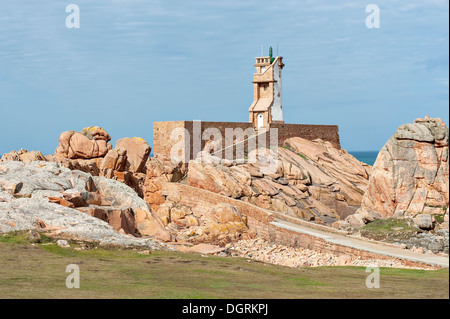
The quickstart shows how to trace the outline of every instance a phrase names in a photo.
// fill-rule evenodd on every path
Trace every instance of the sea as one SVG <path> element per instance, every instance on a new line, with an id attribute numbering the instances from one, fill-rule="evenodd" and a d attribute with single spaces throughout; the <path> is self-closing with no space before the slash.
<path id="1" fill-rule="evenodd" d="M 355 152 L 350 151 L 347 153 L 349 153 L 355 157 L 358 160 L 372 166 L 374 164 L 378 154 L 378 151 L 353 151 Z"/>

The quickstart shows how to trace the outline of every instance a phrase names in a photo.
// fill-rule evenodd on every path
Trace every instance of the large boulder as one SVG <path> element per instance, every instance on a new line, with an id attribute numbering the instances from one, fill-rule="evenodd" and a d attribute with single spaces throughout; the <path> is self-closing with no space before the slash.
<path id="1" fill-rule="evenodd" d="M 82 132 L 68 131 L 63 132 L 59 137 L 59 144 L 55 152 L 55 156 L 70 159 L 90 159 L 105 156 L 112 147 L 110 143 L 108 143 L 111 139 L 108 133 L 100 127 L 96 126 L 92 126 L 82 130 Z"/>
<path id="2" fill-rule="evenodd" d="M 448 147 L 449 131 L 444 122 L 438 118 L 425 117 L 424 119 L 416 119 L 413 124 L 406 124 L 399 126 L 395 133 L 386 143 L 380 151 L 374 165 L 367 190 L 362 200 L 361 207 L 358 213 L 368 213 L 375 212 L 386 218 L 391 217 L 413 215 L 424 212 L 443 214 L 449 203 L 449 178 Z"/>
<path id="3" fill-rule="evenodd" d="M 149 145 L 144 139 L 137 137 L 130 138 L 126 137 L 118 140 L 115 145 L 115 149 L 122 149 L 126 150 L 127 158 L 127 165 L 126 169 L 134 173 L 140 173 L 142 172 L 151 151 L 151 147 Z"/>
<path id="4" fill-rule="evenodd" d="M 101 164 L 100 169 L 104 176 L 105 175 L 105 171 L 108 170 L 124 171 L 127 163 L 127 152 L 124 148 L 120 148 L 118 149 L 113 149 L 108 151 Z"/>
<path id="5" fill-rule="evenodd" d="M 414 220 L 415 224 L 421 229 L 426 230 L 432 230 L 434 226 L 433 219 L 432 215 L 428 214 L 420 214 L 416 216 Z"/>

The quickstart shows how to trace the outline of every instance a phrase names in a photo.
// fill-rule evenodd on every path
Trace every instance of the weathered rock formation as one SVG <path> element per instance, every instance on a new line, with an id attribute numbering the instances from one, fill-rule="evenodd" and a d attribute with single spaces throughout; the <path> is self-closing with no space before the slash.
<path id="1" fill-rule="evenodd" d="M 151 151 L 151 148 L 145 140 L 141 138 L 137 137 L 131 138 L 124 138 L 117 140 L 115 148 L 118 149 L 125 149 L 127 156 L 126 161 L 126 165 L 125 169 L 134 173 L 141 173 L 144 168 L 148 158 Z"/>
<path id="2" fill-rule="evenodd" d="M 40 151 L 32 151 L 30 152 L 26 150 L 22 149 L 18 150 L 20 151 L 12 151 L 8 153 L 3 154 L 0 160 L 0 162 L 13 161 L 21 161 L 25 163 L 29 163 L 33 161 L 41 161 L 46 160 Z"/>
<path id="3" fill-rule="evenodd" d="M 182 162 L 173 160 L 166 156 L 155 154 L 156 155 L 148 160 L 146 166 L 146 174 L 143 189 L 144 195 L 144 199 L 150 206 L 152 210 L 157 211 L 160 205 L 166 202 L 161 193 L 161 183 L 166 182 L 176 182 L 181 180 L 186 175 L 186 169 Z"/>
<path id="4" fill-rule="evenodd" d="M 245 163 L 222 160 L 206 152 L 201 152 L 197 159 L 189 162 L 188 173 L 188 181 L 189 185 L 204 189 L 237 199 L 243 200 L 260 207 L 284 213 L 290 216 L 303 218 L 321 223 L 330 224 L 355 212 L 359 206 L 368 181 L 370 170 L 368 166 L 358 161 L 344 150 L 335 149 L 331 144 L 320 140 L 310 141 L 300 138 L 292 138 L 285 141 L 285 147 L 279 147 L 276 155 L 269 149 L 260 149 L 251 153 L 248 157 L 260 160 Z M 268 165 L 276 165 L 269 169 Z"/>
<path id="5" fill-rule="evenodd" d="M 321 170 L 317 170 L 311 165 L 305 169 L 310 177 L 311 181 L 307 182 L 308 190 L 312 197 L 333 209 L 343 218 L 354 213 L 361 203 L 362 197 L 367 188 L 369 178 L 372 168 L 368 165 L 359 161 L 345 150 L 335 148 L 330 142 L 324 142 L 320 140 L 312 141 L 300 138 L 292 138 L 285 141 L 284 146 L 298 154 L 304 159 L 311 162 Z"/>
<path id="6" fill-rule="evenodd" d="M 90 159 L 71 159 L 55 156 L 57 155 L 45 155 L 45 160 L 50 162 L 54 162 L 71 170 L 79 170 L 90 174 L 93 176 L 101 176 L 100 167 L 103 161 L 103 157 L 94 158 Z"/>
<path id="7" fill-rule="evenodd" d="M 413 124 L 405 124 L 400 126 L 380 151 L 374 165 L 367 190 L 362 200 L 361 207 L 356 215 L 349 217 L 349 221 L 355 225 L 363 225 L 368 220 L 360 216 L 372 218 L 405 217 L 413 217 L 417 214 L 445 214 L 449 203 L 449 165 L 448 161 L 449 153 L 448 149 L 449 131 L 442 119 L 425 117 L 424 119 L 416 119 Z M 430 228 L 430 217 L 416 218 L 424 228 Z"/>
<path id="8" fill-rule="evenodd" d="M 42 228 L 58 229 L 62 232 L 66 232 L 67 224 L 65 217 L 76 220 L 69 215 L 78 216 L 80 212 L 97 217 L 109 223 L 116 231 L 136 236 L 149 235 L 166 241 L 171 240 L 170 234 L 164 229 L 164 225 L 158 217 L 152 213 L 147 204 L 129 187 L 120 182 L 102 177 L 96 177 L 80 171 L 72 171 L 51 162 L 34 162 L 27 164 L 21 162 L 11 161 L 0 164 L 0 210 L 7 214 L 0 214 L 0 231 L 4 232 L 36 225 Z M 35 209 L 32 213 L 28 212 Z"/>
<path id="9" fill-rule="evenodd" d="M 90 174 L 93 176 L 103 176 L 107 178 L 117 180 L 133 188 L 140 197 L 144 198 L 144 192 L 149 193 L 154 192 L 154 187 L 151 186 L 146 189 L 145 185 L 146 175 L 146 166 L 151 149 L 147 142 L 144 139 L 136 137 L 130 138 L 123 138 L 117 141 L 115 149 L 112 149 L 110 142 L 111 137 L 105 130 L 97 126 L 91 126 L 78 133 L 74 131 L 67 131 L 62 133 L 59 138 L 59 144 L 54 155 L 48 155 L 44 156 L 38 151 L 28 152 L 27 150 L 13 151 L 2 156 L 0 162 L 11 161 L 21 161 L 27 163 L 34 161 L 47 161 L 57 163 L 71 170 L 79 170 Z M 168 174 L 169 169 L 165 168 L 163 174 Z M 151 181 L 146 183 L 151 185 Z"/>
<path id="10" fill-rule="evenodd" d="M 59 137 L 59 144 L 54 154 L 58 157 L 73 159 L 90 159 L 105 156 L 112 147 L 110 143 L 108 143 L 111 139 L 108 133 L 100 127 L 96 126 L 92 126 L 82 130 L 82 132 L 68 131 L 62 133 Z"/>
<path id="11" fill-rule="evenodd" d="M 61 134 L 55 155 L 42 156 L 40 152 L 14 151 L 2 156 L 0 163 L 0 232 L 34 228 L 49 231 L 64 237 L 97 240 L 110 244 L 116 242 L 137 243 L 139 238 L 149 236 L 165 241 L 178 241 L 177 245 L 210 244 L 224 246 L 229 243 L 256 237 L 260 221 L 269 216 L 300 223 L 299 218 L 337 227 L 351 223 L 360 226 L 377 218 L 396 216 L 411 216 L 420 229 L 432 230 L 439 218 L 448 225 L 448 214 L 443 214 L 448 203 L 448 130 L 440 119 L 417 119 L 414 124 L 401 126 L 384 147 L 373 168 L 357 160 L 345 151 L 321 140 L 312 141 L 297 137 L 285 140 L 282 147 L 256 149 L 230 161 L 214 156 L 214 152 L 219 146 L 212 140 L 206 144 L 203 152 L 187 166 L 181 161 L 157 154 L 149 159 L 150 147 L 142 138 L 123 138 L 112 149 L 109 135 L 101 127 L 89 127 L 80 132 L 68 131 Z M 204 196 L 185 196 L 201 191 L 192 187 L 204 189 L 276 212 L 260 211 L 257 219 L 252 215 L 258 208 L 238 201 L 222 202 L 230 199 L 206 192 Z M 188 183 L 193 193 L 178 191 L 189 186 L 163 183 Z M 179 186 L 175 192 L 167 192 L 167 186 Z M 157 245 L 155 241 L 143 241 L 149 245 Z M 247 216 L 254 229 L 248 227 Z M 162 184 L 166 190 L 163 197 Z M 210 200 L 215 196 L 221 199 Z"/>
<path id="12" fill-rule="evenodd" d="M 122 148 L 116 149 L 118 148 L 110 150 L 109 150 L 105 157 L 104 157 L 102 162 L 100 166 L 100 170 L 103 176 L 105 176 L 109 174 L 109 172 L 114 171 L 118 171 L 120 172 L 125 170 L 127 162 L 127 150 Z"/>
<path id="13" fill-rule="evenodd" d="M 45 160 L 56 162 L 72 170 L 80 170 L 95 176 L 103 176 L 108 178 L 117 180 L 133 188 L 140 197 L 144 197 L 145 167 L 151 148 L 145 140 L 137 137 L 129 138 L 123 138 L 117 141 L 115 150 L 108 141 L 112 139 L 105 130 L 97 126 L 92 126 L 84 129 L 79 133 L 72 131 L 63 132 L 60 136 L 59 140 L 59 144 L 54 155 L 49 155 L 45 156 Z"/>
<path id="14" fill-rule="evenodd" d="M 246 234 L 245 238 L 249 238 L 246 217 L 242 216 L 236 207 L 225 203 L 217 204 L 208 211 L 202 213 L 198 211 L 171 201 L 167 201 L 159 207 L 157 214 L 164 222 L 171 233 L 176 234 L 176 239 L 182 242 L 184 241 L 196 244 L 203 243 L 216 244 L 222 246 L 230 242 L 236 241 Z"/>

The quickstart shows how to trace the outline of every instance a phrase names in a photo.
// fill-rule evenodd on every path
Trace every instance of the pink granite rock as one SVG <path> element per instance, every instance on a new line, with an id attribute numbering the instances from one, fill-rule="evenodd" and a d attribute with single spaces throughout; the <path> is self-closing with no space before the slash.
<path id="1" fill-rule="evenodd" d="M 112 147 L 108 142 L 111 138 L 105 130 L 99 127 L 93 126 L 82 130 L 82 132 L 68 131 L 63 132 L 59 138 L 59 144 L 55 152 L 55 156 L 64 158 L 75 159 L 90 159 L 105 156 Z"/>
<path id="2" fill-rule="evenodd" d="M 400 126 L 395 133 L 382 148 L 375 162 L 367 191 L 364 195 L 359 213 L 363 212 L 367 213 L 376 212 L 385 217 L 390 217 L 398 215 L 412 215 L 423 212 L 429 207 L 433 207 L 436 213 L 442 212 L 449 203 L 449 180 L 448 145 L 449 131 L 444 122 L 438 118 L 425 117 L 424 119 L 416 119 L 413 124 L 405 124 Z"/>
<path id="3" fill-rule="evenodd" d="M 126 138 L 119 139 L 116 143 L 115 149 L 119 149 L 121 148 L 126 150 L 127 158 L 127 165 L 126 169 L 132 172 L 137 173 L 141 173 L 146 163 L 148 158 L 151 151 L 151 148 L 145 140 L 137 137 L 130 138 Z"/>

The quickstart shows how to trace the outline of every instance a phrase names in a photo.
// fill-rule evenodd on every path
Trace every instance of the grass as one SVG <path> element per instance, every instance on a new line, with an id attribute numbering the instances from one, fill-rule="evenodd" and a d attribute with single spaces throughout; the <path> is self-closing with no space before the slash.
<path id="1" fill-rule="evenodd" d="M 301 153 L 296 152 L 288 147 L 286 146 L 281 146 L 284 148 L 296 154 L 304 159 L 304 160 L 309 161 L 308 157 L 305 155 Z"/>
<path id="2" fill-rule="evenodd" d="M 449 274 L 448 269 L 433 271 L 381 268 L 380 275 L 381 289 L 368 289 L 365 285 L 367 274 L 364 267 L 343 267 L 291 268 L 251 261 L 244 259 L 162 251 L 154 251 L 149 255 L 138 254 L 137 250 L 103 249 L 99 248 L 75 250 L 75 243 L 69 248 L 60 248 L 45 237 L 42 243 L 31 243 L 26 235 L 15 233 L 0 238 L 0 298 L 187 298 L 191 299 L 218 298 L 343 298 L 449 298 Z M 68 264 L 77 264 L 80 270 L 80 289 L 66 289 L 65 280 L 68 275 L 65 271 Z"/>
<path id="3" fill-rule="evenodd" d="M 387 218 L 389 219 L 376 220 L 364 226 L 361 230 L 361 235 L 370 238 L 377 240 L 382 240 L 391 241 L 394 239 L 403 239 L 407 238 L 412 235 L 416 232 L 421 231 L 409 224 L 407 220 L 392 218 Z"/>
<path id="4" fill-rule="evenodd" d="M 435 214 L 433 215 L 436 220 L 438 223 L 442 223 L 444 222 L 444 218 L 445 214 Z"/>

